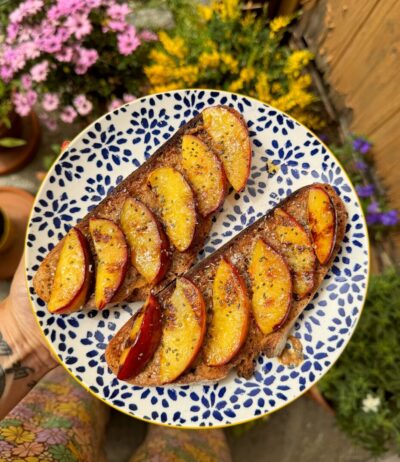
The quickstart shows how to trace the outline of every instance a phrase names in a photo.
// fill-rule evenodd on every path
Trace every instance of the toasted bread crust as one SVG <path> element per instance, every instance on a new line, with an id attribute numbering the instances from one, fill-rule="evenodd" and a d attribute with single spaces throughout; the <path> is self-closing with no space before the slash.
<path id="1" fill-rule="evenodd" d="M 347 214 L 344 204 L 330 185 L 319 184 L 329 195 L 335 207 L 337 219 L 337 231 L 335 248 L 329 262 L 323 266 L 317 263 L 314 290 L 306 297 L 298 302 L 294 300 L 286 323 L 277 331 L 268 335 L 263 335 L 252 317 L 246 342 L 236 357 L 224 366 L 214 367 L 207 366 L 204 362 L 200 352 L 190 370 L 181 376 L 177 383 L 192 383 L 218 380 L 224 378 L 234 366 L 240 376 L 248 377 L 252 375 L 254 368 L 254 361 L 260 353 L 265 352 L 268 357 L 279 356 L 285 345 L 289 333 L 298 317 L 316 293 L 338 252 L 344 236 L 347 218 Z M 244 277 L 250 294 L 251 294 L 251 284 L 247 273 L 247 269 L 252 248 L 256 239 L 261 237 L 278 251 L 281 244 L 273 238 L 272 227 L 275 219 L 272 210 L 238 235 L 213 254 L 195 266 L 184 275 L 194 283 L 201 291 L 205 300 L 209 318 L 212 310 L 212 284 L 219 259 L 223 256 L 230 260 Z M 278 205 L 296 218 L 299 223 L 303 225 L 308 233 L 307 204 L 307 195 L 312 185 L 300 189 Z M 106 350 L 106 360 L 113 373 L 117 370 L 119 358 L 132 323 L 131 319 L 122 328 L 111 341 Z M 145 386 L 160 385 L 158 378 L 159 362 L 159 351 L 157 351 L 153 359 L 139 376 L 127 381 L 136 385 Z M 158 298 L 161 304 L 171 295 L 175 284 L 171 284 L 158 294 Z"/>
<path id="2" fill-rule="evenodd" d="M 147 185 L 147 178 L 150 172 L 156 168 L 170 166 L 184 174 L 181 164 L 181 139 L 184 134 L 197 134 L 207 145 L 211 145 L 210 139 L 203 127 L 202 117 L 200 113 L 182 127 L 143 164 L 119 184 L 112 193 L 105 198 L 76 225 L 88 240 L 96 264 L 96 256 L 88 227 L 89 219 L 93 217 L 107 218 L 118 223 L 121 210 L 125 199 L 130 196 L 140 200 L 152 210 L 159 219 L 160 217 L 155 196 Z M 136 269 L 130 264 L 123 283 L 121 287 L 113 298 L 112 303 L 127 301 L 145 300 L 151 289 L 155 294 L 161 290 L 177 277 L 189 269 L 203 245 L 212 225 L 212 215 L 205 218 L 197 214 L 197 222 L 195 236 L 191 246 L 185 252 L 179 252 L 171 246 L 171 265 L 164 278 L 153 288 L 147 284 L 143 285 Z M 36 293 L 43 301 L 48 302 L 53 284 L 54 276 L 63 240 L 61 240 L 47 255 L 34 276 L 33 285 Z M 94 299 L 93 294 L 85 305 L 89 307 L 94 307 Z M 234 109 L 228 108 L 232 112 L 241 117 Z"/>

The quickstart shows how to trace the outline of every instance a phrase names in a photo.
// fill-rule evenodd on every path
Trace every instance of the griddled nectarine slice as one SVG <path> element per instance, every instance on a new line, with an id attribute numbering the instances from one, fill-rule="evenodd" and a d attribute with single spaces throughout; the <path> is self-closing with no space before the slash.
<path id="1" fill-rule="evenodd" d="M 282 209 L 277 208 L 274 213 L 276 237 L 281 244 L 279 250 L 286 260 L 293 275 L 293 290 L 297 299 L 301 299 L 311 293 L 315 284 L 315 270 L 316 258 L 312 243 L 304 227 L 297 222 L 294 218 Z"/>
<path id="2" fill-rule="evenodd" d="M 72 228 L 66 236 L 62 247 L 57 265 L 52 289 L 50 299 L 48 305 L 48 310 L 53 313 L 66 313 L 76 311 L 86 302 L 91 276 L 89 270 L 89 254 L 87 241 L 81 232 L 78 228 Z"/>
<path id="3" fill-rule="evenodd" d="M 226 259 L 222 258 L 218 266 L 213 283 L 212 302 L 213 300 L 211 323 L 208 328 L 207 341 L 204 348 L 205 360 L 208 366 L 219 366 L 227 363 L 235 356 L 245 341 L 248 330 L 249 318 L 249 301 L 245 282 L 235 267 Z"/>
<path id="4" fill-rule="evenodd" d="M 252 304 L 253 314 L 257 324 L 263 334 L 268 334 L 280 328 L 284 323 L 289 313 L 292 299 L 292 281 L 290 271 L 284 258 L 270 246 L 261 239 L 258 239 L 253 249 L 248 270 L 252 281 Z"/>
<path id="5" fill-rule="evenodd" d="M 328 193 L 323 188 L 315 186 L 309 190 L 307 206 L 308 206 L 308 219 L 314 243 L 314 247 L 317 258 L 320 264 L 325 265 L 329 260 L 335 247 L 337 226 L 336 219 L 336 211 Z"/>
<path id="6" fill-rule="evenodd" d="M 229 182 L 236 191 L 239 192 L 244 189 L 250 172 L 251 158 L 251 144 L 246 124 L 237 112 L 223 107 L 217 106 L 205 109 L 202 114 L 205 129 L 213 141 L 213 146 L 220 156 L 222 161 L 225 172 Z"/>
<path id="7" fill-rule="evenodd" d="M 216 154 L 201 140 L 197 137 L 192 135 L 184 135 L 182 138 L 182 164 L 185 174 L 193 189 L 196 195 L 199 212 L 204 218 L 219 208 L 224 199 L 226 191 L 226 180 L 224 171 L 221 162 Z"/>
<path id="8" fill-rule="evenodd" d="M 152 171 L 148 177 L 148 183 L 155 194 L 157 198 L 162 220 L 167 234 L 171 242 L 177 250 L 182 252 L 188 249 L 192 242 L 194 237 L 196 224 L 196 210 L 194 196 L 190 187 L 183 175 L 175 169 L 170 167 L 161 167 Z"/>
<path id="9" fill-rule="evenodd" d="M 118 379 L 125 380 L 134 377 L 140 373 L 151 359 L 159 345 L 162 330 L 161 309 L 158 300 L 154 295 L 150 295 L 142 309 L 136 313 L 130 332 L 119 361 Z"/>
<path id="10" fill-rule="evenodd" d="M 138 200 L 133 198 L 127 198 L 123 205 L 120 217 L 120 223 L 129 245 L 132 264 L 145 279 L 150 284 L 155 284 L 162 279 L 168 268 L 170 260 L 169 247 L 169 243 L 160 223 L 156 217 L 145 204 Z"/>
<path id="11" fill-rule="evenodd" d="M 193 362 L 203 342 L 206 326 L 205 303 L 201 293 L 197 287 L 188 279 L 183 277 L 176 280 L 176 286 L 168 302 L 167 314 L 167 318 L 163 329 L 160 360 L 160 379 L 161 383 L 168 383 L 173 381 L 181 375 Z"/>
<path id="12" fill-rule="evenodd" d="M 89 229 L 97 256 L 95 291 L 95 305 L 97 309 L 101 310 L 110 302 L 115 294 L 122 284 L 124 280 L 127 268 L 128 258 L 128 247 L 124 235 L 118 225 L 111 220 L 99 218 L 91 218 L 89 221 Z"/>

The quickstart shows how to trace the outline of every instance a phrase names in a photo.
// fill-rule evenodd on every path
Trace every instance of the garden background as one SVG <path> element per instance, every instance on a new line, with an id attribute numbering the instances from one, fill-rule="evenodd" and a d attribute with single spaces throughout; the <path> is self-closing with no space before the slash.
<path id="1" fill-rule="evenodd" d="M 327 461 L 365 461 L 377 454 L 384 460 L 400 460 L 393 454 L 400 453 L 400 366 L 397 356 L 400 344 L 397 328 L 400 319 L 399 238 L 397 209 L 400 205 L 399 156 L 400 86 L 400 2 L 392 0 L 353 2 L 343 0 L 246 2 L 227 0 L 198 3 L 184 0 L 159 0 L 128 2 L 109 0 L 64 1 L 48 0 L 0 1 L 0 174 L 0 186 L 18 186 L 34 195 L 65 139 L 70 139 L 95 118 L 108 110 L 146 94 L 181 88 L 218 88 L 253 96 L 292 115 L 319 135 L 331 148 L 344 165 L 356 187 L 367 217 L 372 245 L 372 278 L 364 313 L 354 336 L 340 360 L 312 393 L 263 421 L 236 427 L 228 431 L 235 460 L 291 460 L 294 456 L 303 461 L 320 460 L 321 453 Z M 121 453 L 110 456 L 110 460 L 123 460 L 144 433 L 144 424 L 115 413 L 110 424 L 109 448 L 118 446 Z M 7 295 L 9 283 L 3 279 L 0 296 Z"/>

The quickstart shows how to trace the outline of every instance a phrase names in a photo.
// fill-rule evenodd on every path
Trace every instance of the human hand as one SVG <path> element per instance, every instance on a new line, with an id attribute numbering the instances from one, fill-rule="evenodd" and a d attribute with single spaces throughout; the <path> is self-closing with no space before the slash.
<path id="1" fill-rule="evenodd" d="M 57 365 L 57 361 L 52 355 L 33 313 L 30 303 L 24 271 L 24 257 L 22 257 L 13 279 L 9 296 L 0 303 L 0 420 L 21 399 L 40 378 Z"/>

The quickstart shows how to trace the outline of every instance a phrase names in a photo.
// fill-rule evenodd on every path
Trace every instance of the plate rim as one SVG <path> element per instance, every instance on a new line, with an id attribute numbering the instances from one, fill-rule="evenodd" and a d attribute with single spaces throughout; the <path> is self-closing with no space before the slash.
<path id="1" fill-rule="evenodd" d="M 344 166 L 333 152 L 317 134 L 294 117 L 286 112 L 253 97 L 231 91 L 206 88 L 181 88 L 142 96 L 131 102 L 123 104 L 119 108 L 129 106 L 143 100 L 158 96 L 159 95 L 181 93 L 189 91 L 199 92 L 202 91 L 214 92 L 235 95 L 240 98 L 244 98 L 266 106 L 283 114 L 296 122 L 307 131 L 312 134 L 336 161 L 340 167 L 355 197 L 357 203 L 360 209 L 360 216 L 363 222 L 366 234 L 367 244 L 367 262 L 366 285 L 363 299 L 360 303 L 360 312 L 353 328 L 353 332 L 343 344 L 342 352 L 332 362 L 326 369 L 322 376 L 318 378 L 315 382 L 310 384 L 294 398 L 264 414 L 258 415 L 238 422 L 207 426 L 176 425 L 147 419 L 140 416 L 134 415 L 120 408 L 98 395 L 87 386 L 84 382 L 79 380 L 68 368 L 60 358 L 52 344 L 44 333 L 39 321 L 36 311 L 29 289 L 30 288 L 27 271 L 28 265 L 28 243 L 29 228 L 36 203 L 40 194 L 47 183 L 47 179 L 52 173 L 53 167 L 59 161 L 65 150 L 61 150 L 43 179 L 35 195 L 35 199 L 28 218 L 28 224 L 25 235 L 24 244 L 24 254 L 23 259 L 24 265 L 25 283 L 30 306 L 41 335 L 45 341 L 51 354 L 69 375 L 81 386 L 94 397 L 114 409 L 130 417 L 147 423 L 170 428 L 194 430 L 202 430 L 219 429 L 231 427 L 255 421 L 272 414 L 284 408 L 294 402 L 305 394 L 323 378 L 327 374 L 340 358 L 354 334 L 363 312 L 369 287 L 371 270 L 371 254 L 370 249 L 371 245 L 368 228 L 365 216 L 360 200 L 353 184 Z M 78 132 L 71 140 L 68 140 L 70 144 L 80 137 L 82 133 L 102 120 L 113 111 L 108 111 Z"/>

